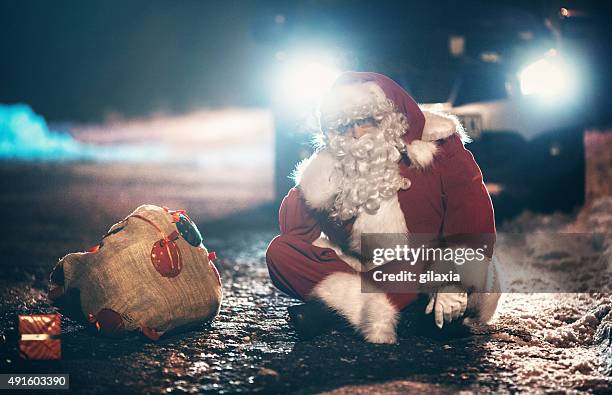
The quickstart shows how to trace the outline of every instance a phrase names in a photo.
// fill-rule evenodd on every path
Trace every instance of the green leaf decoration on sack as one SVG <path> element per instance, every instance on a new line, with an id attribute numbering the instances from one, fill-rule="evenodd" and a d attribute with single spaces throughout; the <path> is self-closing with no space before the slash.
<path id="1" fill-rule="evenodd" d="M 190 245 L 194 246 L 198 246 L 202 243 L 203 239 L 197 227 L 189 218 L 182 214 L 180 214 L 180 220 L 175 224 L 182 238 L 186 240 Z"/>

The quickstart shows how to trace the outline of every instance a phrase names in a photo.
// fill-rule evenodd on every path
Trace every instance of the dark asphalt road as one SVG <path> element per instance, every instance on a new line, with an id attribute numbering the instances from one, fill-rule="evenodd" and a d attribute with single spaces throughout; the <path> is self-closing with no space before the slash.
<path id="1" fill-rule="evenodd" d="M 462 390 L 477 392 L 512 392 L 529 389 L 550 390 L 566 389 L 605 393 L 609 388 L 609 379 L 599 376 L 578 377 L 579 382 L 550 381 L 545 376 L 533 383 L 529 372 L 519 376 L 517 369 L 546 358 L 554 361 L 561 350 L 549 346 L 538 348 L 541 344 L 518 318 L 508 317 L 495 325 L 472 328 L 470 333 L 439 334 L 430 321 L 419 324 L 415 320 L 423 306 L 404 312 L 399 330 L 400 340 L 398 345 L 370 345 L 351 332 L 336 332 L 308 341 L 299 341 L 286 319 L 286 307 L 295 302 L 276 291 L 269 282 L 264 256 L 266 245 L 276 233 L 275 208 L 243 212 L 216 222 L 206 222 L 203 213 L 192 215 L 203 233 L 205 246 L 218 253 L 217 265 L 221 274 L 225 296 L 220 315 L 210 324 L 150 342 L 138 334 L 119 339 L 100 338 L 92 329 L 62 318 L 62 359 L 58 361 L 26 362 L 17 357 L 17 315 L 54 312 L 45 297 L 47 274 L 56 261 L 68 252 L 81 251 L 97 243 L 101 235 L 117 220 L 117 204 L 127 205 L 132 201 L 162 205 L 161 201 L 149 198 L 149 190 L 159 191 L 160 186 L 137 179 L 116 180 L 115 173 L 101 169 L 96 177 L 77 177 L 68 166 L 11 167 L 0 167 L 0 176 L 11 188 L 0 193 L 0 203 L 3 207 L 3 225 L 0 229 L 0 343 L 0 372 L 31 373 L 40 372 L 69 373 L 72 393 L 196 393 L 279 392 L 312 393 L 350 386 L 345 392 L 398 391 L 415 390 L 426 393 L 452 393 Z M 213 202 L 207 197 L 190 195 L 187 201 L 176 200 L 172 207 L 194 211 L 197 201 Z M 91 195 L 81 193 L 94 183 L 103 185 L 94 202 Z M 554 373 L 566 378 L 577 375 L 561 365 Z M 143 187 L 123 196 L 131 182 Z M 504 363 L 508 352 L 513 352 L 513 363 Z M 185 188 L 181 185 L 164 184 L 168 188 Z M 159 172 L 141 172 L 155 177 Z"/>
<path id="2" fill-rule="evenodd" d="M 69 373 L 72 391 L 82 393 L 126 393 L 194 392 L 226 393 L 259 391 L 311 393 L 351 384 L 375 383 L 393 379 L 402 379 L 428 383 L 441 390 L 473 389 L 486 390 L 512 389 L 495 366 L 489 366 L 481 357 L 479 344 L 489 339 L 490 329 L 470 336 L 451 339 L 433 338 L 403 322 L 401 343 L 393 346 L 367 345 L 352 333 L 333 333 L 308 342 L 299 342 L 285 317 L 287 306 L 295 302 L 274 290 L 268 280 L 264 257 L 265 247 L 276 231 L 272 229 L 245 230 L 226 235 L 208 236 L 205 243 L 220 254 L 218 263 L 224 286 L 225 297 L 221 313 L 212 324 L 170 336 L 154 344 L 137 335 L 121 339 L 102 338 L 90 329 L 64 318 L 62 339 L 63 359 L 56 362 L 25 362 L 16 355 L 16 314 L 55 312 L 44 296 L 45 270 L 52 265 L 52 259 L 42 261 L 28 273 L 15 274 L 1 281 L 0 339 L 4 342 L 0 367 L 1 372 L 54 372 Z"/>

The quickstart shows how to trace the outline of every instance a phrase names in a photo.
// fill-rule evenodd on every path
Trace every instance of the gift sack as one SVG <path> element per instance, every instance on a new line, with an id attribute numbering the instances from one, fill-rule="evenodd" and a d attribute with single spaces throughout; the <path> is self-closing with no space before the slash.
<path id="1" fill-rule="evenodd" d="M 222 298 L 221 284 L 219 274 L 211 261 L 215 256 L 202 245 L 202 238 L 197 228 L 184 211 L 175 211 L 151 205 L 142 205 L 125 219 L 111 227 L 99 245 L 84 253 L 71 253 L 62 258 L 52 272 L 49 297 L 61 307 L 66 307 L 63 312 L 72 317 L 79 316 L 88 320 L 103 334 L 114 335 L 124 331 L 139 330 L 152 339 L 158 339 L 164 332 L 189 324 L 211 320 L 218 313 Z"/>

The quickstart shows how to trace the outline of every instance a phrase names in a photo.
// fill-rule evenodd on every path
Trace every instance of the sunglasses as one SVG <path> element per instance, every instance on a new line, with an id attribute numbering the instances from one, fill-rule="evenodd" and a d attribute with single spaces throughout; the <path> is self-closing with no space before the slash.
<path id="1" fill-rule="evenodd" d="M 367 126 L 373 127 L 378 125 L 378 122 L 372 117 L 368 117 L 370 118 L 367 118 L 356 120 L 346 125 L 345 125 L 338 127 L 338 132 L 341 134 L 345 134 L 356 126 L 361 127 L 369 127 Z"/>

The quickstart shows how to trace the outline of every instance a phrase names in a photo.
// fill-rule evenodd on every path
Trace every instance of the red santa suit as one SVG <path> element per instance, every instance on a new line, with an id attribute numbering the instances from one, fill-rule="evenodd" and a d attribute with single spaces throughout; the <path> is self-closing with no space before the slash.
<path id="1" fill-rule="evenodd" d="M 279 211 L 280 233 L 269 245 L 266 257 L 272 282 L 282 291 L 301 300 L 318 299 L 343 316 L 370 342 L 394 342 L 398 312 L 417 298 L 416 293 L 362 293 L 360 273 L 368 268 L 350 252 L 360 253 L 362 233 L 434 234 L 451 240 L 453 235 L 480 234 L 490 235 L 492 247 L 496 236 L 492 203 L 484 184 L 482 174 L 471 153 L 463 147 L 464 133 L 457 119 L 448 115 L 422 110 L 402 88 L 387 77 L 373 73 L 351 73 L 342 75 L 333 89 L 348 89 L 346 106 L 351 107 L 350 101 L 359 96 L 361 100 L 371 101 L 390 99 L 395 110 L 406 116 L 409 126 L 402 137 L 410 161 L 399 161 L 399 171 L 405 182 L 392 198 L 382 201 L 380 207 L 375 213 L 361 212 L 351 219 L 340 223 L 328 219 L 339 186 L 333 182 L 334 158 L 323 148 L 298 167 L 295 186 L 283 200 Z"/>

